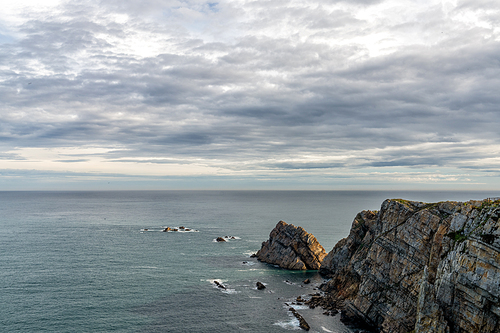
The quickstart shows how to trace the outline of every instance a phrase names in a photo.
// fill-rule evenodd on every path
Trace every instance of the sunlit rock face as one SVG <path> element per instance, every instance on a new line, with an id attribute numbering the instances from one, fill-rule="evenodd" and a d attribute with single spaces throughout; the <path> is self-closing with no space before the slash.
<path id="1" fill-rule="evenodd" d="M 349 236 L 338 243 L 323 261 L 320 272 L 332 279 L 321 288 L 344 302 L 343 318 L 364 322 L 384 332 L 495 332 L 500 332 L 500 232 L 499 227 L 500 201 L 487 199 L 482 201 L 426 203 L 397 200 L 386 200 L 378 212 L 366 211 L 359 213 L 354 220 Z"/>
<path id="2" fill-rule="evenodd" d="M 295 227 L 294 225 L 285 223 L 281 220 L 271 232 L 269 240 L 262 243 L 262 247 L 256 254 L 258 259 L 264 262 L 277 265 L 285 269 L 300 270 L 318 270 L 326 254 L 326 252 L 313 235 L 308 233 L 301 227 Z"/>

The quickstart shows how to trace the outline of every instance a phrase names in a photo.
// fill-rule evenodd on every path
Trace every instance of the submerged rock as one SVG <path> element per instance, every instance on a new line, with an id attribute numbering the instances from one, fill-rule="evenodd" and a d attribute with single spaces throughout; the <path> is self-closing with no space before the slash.
<path id="1" fill-rule="evenodd" d="M 217 237 L 216 240 L 218 242 L 227 242 L 225 241 L 227 240 L 222 237 Z"/>
<path id="2" fill-rule="evenodd" d="M 258 290 L 262 290 L 266 288 L 266 287 L 263 283 L 259 282 L 258 283 L 257 281 L 256 286 Z"/>
<path id="3" fill-rule="evenodd" d="M 261 248 L 256 255 L 258 259 L 264 262 L 276 265 L 285 269 L 300 270 L 305 270 L 307 269 L 316 270 L 320 268 L 322 260 L 326 256 L 326 252 L 313 235 L 308 233 L 301 227 L 295 227 L 294 225 L 285 223 L 281 220 L 271 232 L 269 240 L 263 243 Z"/>
<path id="4" fill-rule="evenodd" d="M 226 286 L 223 285 L 223 284 L 216 280 L 214 280 L 214 285 L 221 289 L 227 290 L 225 289 L 227 289 Z"/>

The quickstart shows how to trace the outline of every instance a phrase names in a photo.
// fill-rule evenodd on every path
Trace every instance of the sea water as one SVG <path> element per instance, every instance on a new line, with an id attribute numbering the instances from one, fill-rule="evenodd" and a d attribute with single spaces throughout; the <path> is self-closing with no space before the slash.
<path id="1" fill-rule="evenodd" d="M 306 228 L 329 252 L 337 241 L 348 235 L 352 221 L 357 212 L 366 209 L 377 210 L 384 199 L 393 198 L 427 201 L 481 199 L 499 194 L 484 192 L 374 192 L 352 191 L 123 191 L 119 192 L 0 192 L 0 331 L 5 332 L 284 332 L 300 329 L 297 321 L 288 309 L 295 297 L 315 293 L 318 285 L 325 281 L 316 271 L 287 271 L 249 257 L 258 250 L 278 221 L 282 220 Z M 295 306 L 311 325 L 311 332 L 352 332 L 341 323 L 338 316 L 325 316 L 320 309 L 311 310 L 304 306 Z M 190 231 L 163 232 L 165 227 L 185 227 Z M 256 281 L 264 283 L 267 289 L 257 290 Z M 226 237 L 227 242 L 215 242 L 216 237 Z M 216 287 L 215 280 L 226 288 Z M 311 284 L 302 283 L 309 277 Z"/>

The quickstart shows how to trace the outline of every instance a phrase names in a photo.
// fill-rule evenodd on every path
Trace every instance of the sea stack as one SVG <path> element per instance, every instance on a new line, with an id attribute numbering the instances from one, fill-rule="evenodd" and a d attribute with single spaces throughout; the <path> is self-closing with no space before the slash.
<path id="1" fill-rule="evenodd" d="M 296 227 L 281 220 L 271 232 L 269 240 L 263 242 L 261 248 L 256 255 L 259 260 L 268 263 L 276 265 L 282 268 L 294 270 L 316 270 L 320 269 L 322 261 L 326 255 L 326 252 L 313 235 L 308 233 L 301 227 Z"/>

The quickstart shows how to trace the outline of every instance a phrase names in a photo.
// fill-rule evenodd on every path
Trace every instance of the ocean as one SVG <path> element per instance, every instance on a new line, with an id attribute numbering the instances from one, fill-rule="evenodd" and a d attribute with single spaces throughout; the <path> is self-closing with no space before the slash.
<path id="1" fill-rule="evenodd" d="M 397 198 L 430 202 L 449 200 L 464 201 L 498 196 L 498 193 L 484 192 L 294 191 L 148 191 L 76 192 L 0 192 L 0 327 L 3 332 L 286 332 L 300 329 L 287 304 L 298 296 L 311 294 L 324 279 L 315 271 L 287 271 L 249 257 L 258 250 L 278 221 L 282 220 L 304 228 L 315 236 L 328 252 L 342 238 L 347 236 L 355 214 L 364 209 L 378 210 L 384 199 Z M 340 322 L 340 316 L 324 316 L 320 310 L 295 305 L 311 326 L 311 332 L 327 332 L 346 333 L 352 331 Z M 165 227 L 190 229 L 189 231 L 163 232 Z M 256 281 L 264 283 L 267 289 L 257 291 Z M 215 242 L 216 237 L 226 237 L 228 242 Z M 227 289 L 218 288 L 213 281 L 223 284 Z M 309 277 L 311 284 L 301 283 Z"/>

